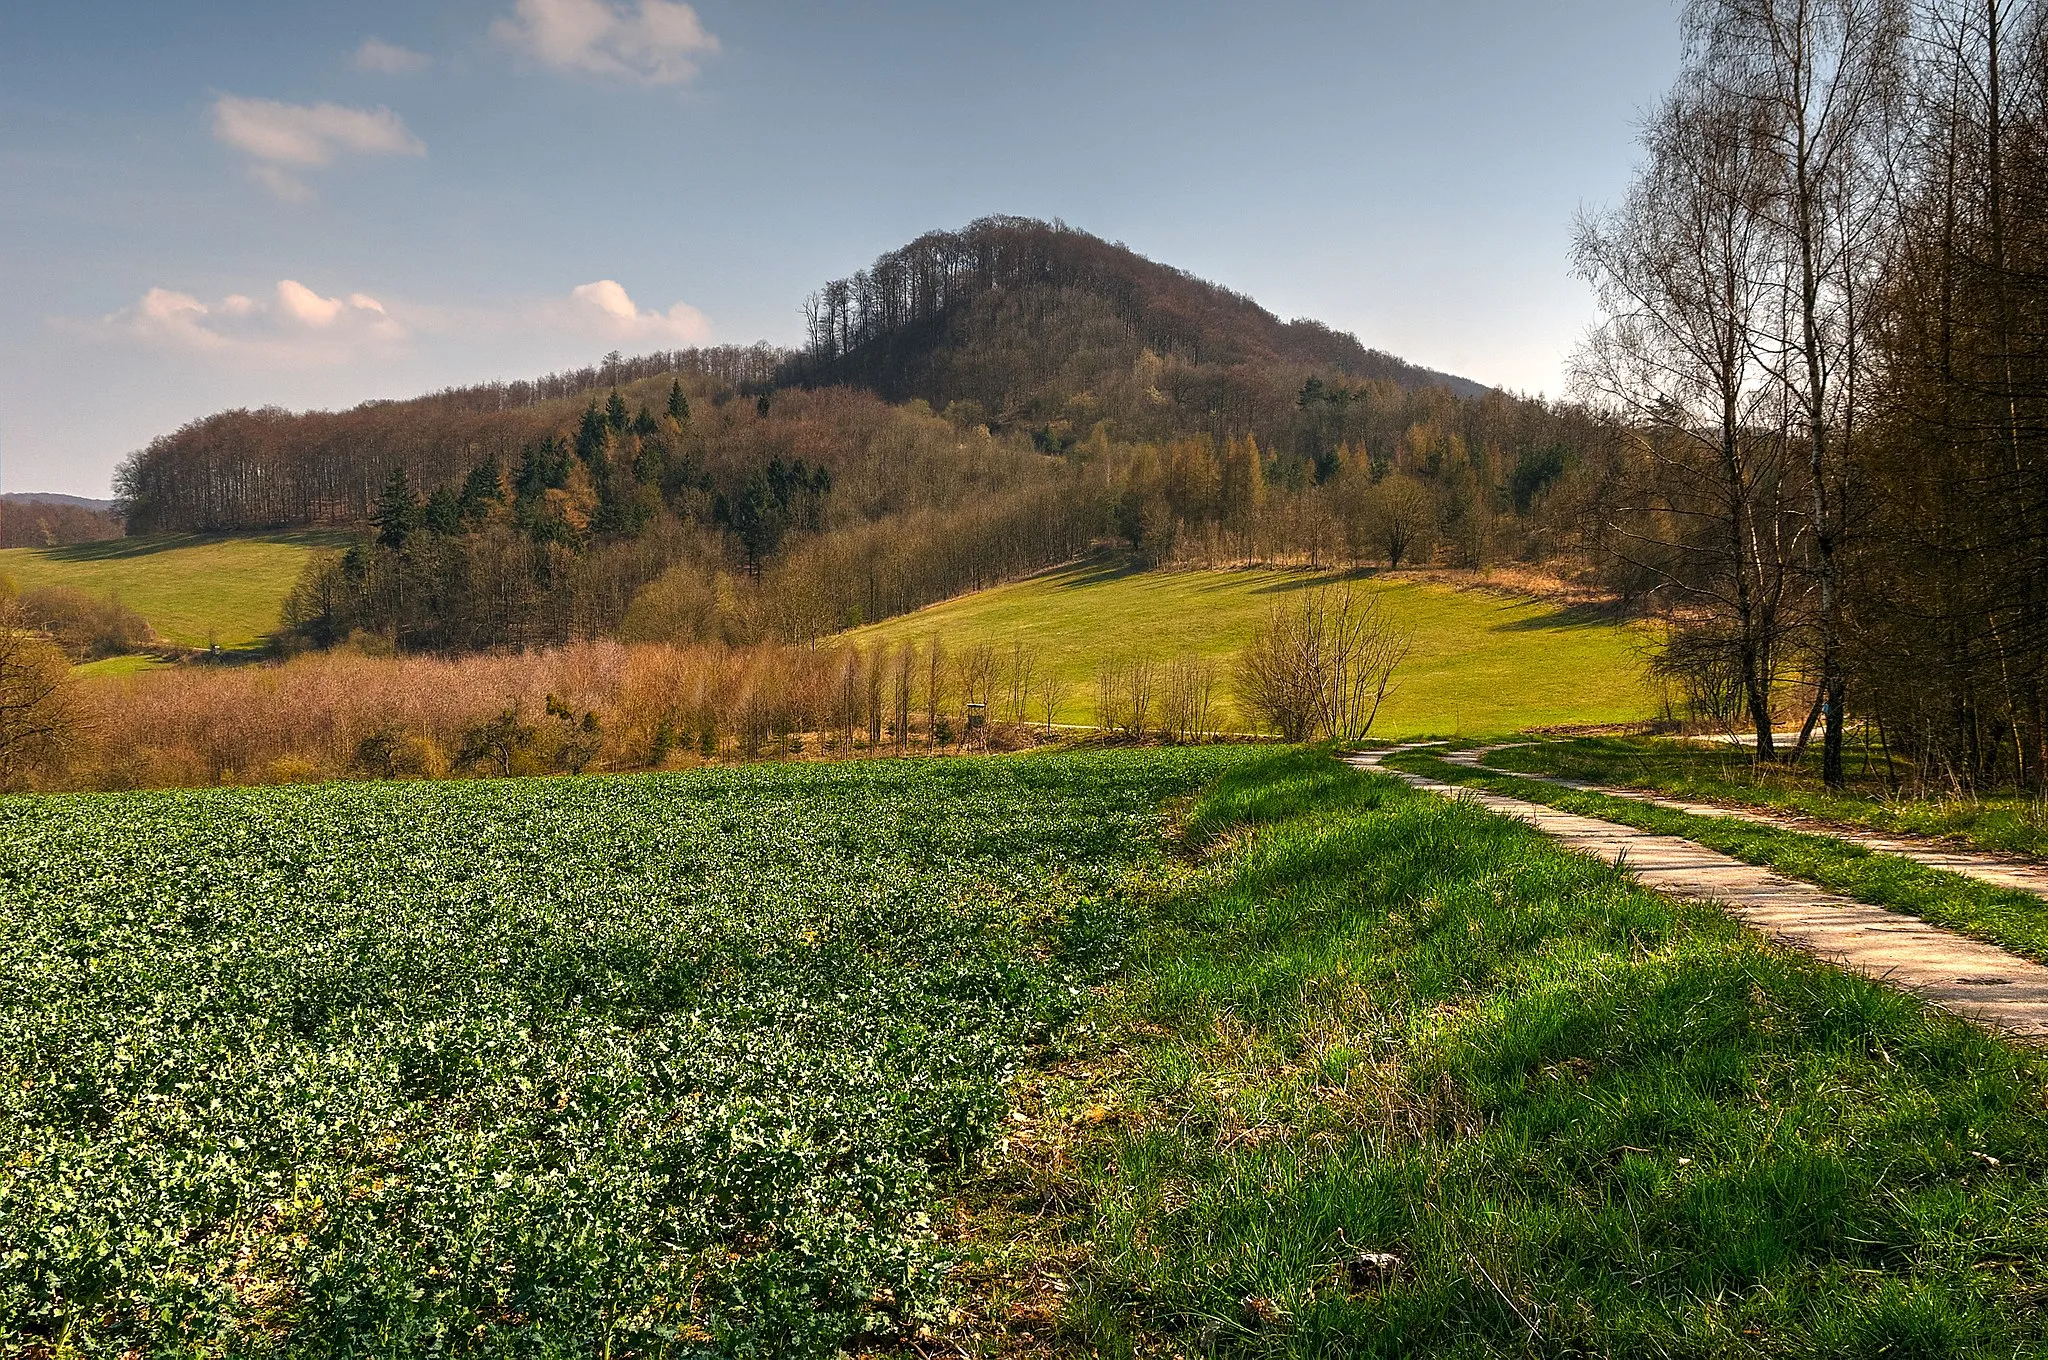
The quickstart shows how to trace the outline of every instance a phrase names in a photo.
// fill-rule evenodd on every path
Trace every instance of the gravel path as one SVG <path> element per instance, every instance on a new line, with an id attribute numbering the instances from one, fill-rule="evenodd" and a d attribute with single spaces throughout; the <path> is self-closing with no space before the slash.
<path id="1" fill-rule="evenodd" d="M 1417 788 L 1450 797 L 1466 797 L 1482 808 L 1527 822 L 1568 847 L 1623 866 L 1648 888 L 1678 896 L 1724 904 L 1738 919 L 1780 941 L 1913 994 L 1931 1004 L 2004 1033 L 2036 1042 L 2048 1042 L 2048 968 L 1906 915 L 1848 899 L 1681 839 L 1565 812 L 1544 805 L 1385 768 L 1381 762 L 1392 750 L 1346 756 L 1353 766 L 1397 777 Z"/>

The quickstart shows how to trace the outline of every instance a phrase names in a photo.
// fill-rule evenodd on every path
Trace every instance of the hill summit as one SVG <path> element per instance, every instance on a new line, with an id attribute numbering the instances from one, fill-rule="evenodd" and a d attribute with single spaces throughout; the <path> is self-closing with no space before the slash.
<path id="1" fill-rule="evenodd" d="M 1486 392 L 1480 383 L 1413 365 L 1313 320 L 1283 321 L 1250 298 L 1059 222 L 988 216 L 961 230 L 930 232 L 851 277 L 830 282 L 806 303 L 808 343 L 785 376 L 811 385 L 844 384 L 865 387 L 894 402 L 920 397 L 939 410 L 958 403 L 998 427 L 1113 417 L 1129 433 L 1258 426 L 1263 407 L 1292 400 L 1308 376 L 1389 382 L 1410 390 L 1440 386 L 1466 398 Z"/>

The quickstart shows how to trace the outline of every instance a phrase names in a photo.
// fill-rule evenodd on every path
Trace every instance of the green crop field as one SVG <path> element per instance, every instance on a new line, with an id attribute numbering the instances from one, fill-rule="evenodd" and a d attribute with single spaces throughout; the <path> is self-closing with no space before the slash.
<path id="1" fill-rule="evenodd" d="M 1673 903 L 1513 822 L 1344 768 L 1321 751 L 1254 746 L 751 767 L 688 774 L 0 799 L 0 1354 L 34 1356 L 820 1357 L 858 1353 L 1351 1356 L 1662 1355 L 2040 1355 L 2048 1344 L 2048 1060 L 1751 934 L 1709 906 Z"/>
<path id="2" fill-rule="evenodd" d="M 1429 583 L 1364 579 L 1358 587 L 1373 592 L 1413 637 L 1413 648 L 1373 735 L 1498 735 L 1538 726 L 1624 722 L 1652 716 L 1657 706 L 1644 676 L 1641 631 L 1551 605 Z M 1109 656 L 1142 652 L 1163 659 L 1186 651 L 1214 658 L 1224 668 L 1276 602 L 1335 576 L 1269 570 L 1136 571 L 1095 563 L 1070 567 L 960 598 L 853 632 L 848 639 L 862 643 L 939 638 L 949 647 L 987 643 L 1006 650 L 1020 639 L 1070 685 L 1060 721 L 1092 723 L 1096 669 Z"/>
<path id="3" fill-rule="evenodd" d="M 1161 853 L 1162 801 L 1193 790 L 1239 754 L 1217 750 L 1150 758 L 759 767 L 709 775 L 56 798 L 0 802 L 0 1355 L 44 1352 L 61 1338 L 79 1355 L 260 1353 L 279 1336 L 292 1354 L 639 1354 L 696 1340 L 762 1355 L 827 1353 L 844 1337 L 929 1315 L 938 1284 L 926 1215 L 935 1174 L 979 1156 L 1002 1131 L 1005 1084 L 1036 1032 L 1071 1008 L 1120 909 L 1123 878 Z"/>
<path id="4" fill-rule="evenodd" d="M 347 542 L 346 536 L 322 531 L 241 537 L 169 536 L 113 540 L 48 548 L 0 549 L 0 572 L 24 591 L 47 586 L 73 586 L 98 595 L 113 594 L 143 617 L 162 638 L 182 646 L 240 648 L 257 643 L 276 630 L 282 604 L 312 553 Z"/>

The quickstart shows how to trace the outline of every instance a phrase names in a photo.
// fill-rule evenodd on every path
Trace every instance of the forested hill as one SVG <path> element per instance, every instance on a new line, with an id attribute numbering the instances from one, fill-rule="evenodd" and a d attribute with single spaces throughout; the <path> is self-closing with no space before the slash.
<path id="1" fill-rule="evenodd" d="M 401 650 L 458 651 L 602 636 L 805 641 L 1062 561 L 1112 537 L 1149 562 L 1444 560 L 1470 565 L 1540 555 L 1562 541 L 1601 438 L 1586 412 L 1443 379 L 1310 322 L 1283 323 L 1250 301 L 1077 231 L 1014 219 L 987 219 L 958 233 L 930 235 L 815 297 L 810 347 L 679 351 L 626 359 L 530 382 L 481 386 L 335 412 L 224 411 L 156 440 L 122 466 L 117 483 L 129 533 L 230 532 L 316 525 L 357 527 L 356 545 L 311 569 L 285 612 L 294 646 L 376 637 Z"/>
<path id="2" fill-rule="evenodd" d="M 1128 438 L 1204 432 L 1220 438 L 1249 431 L 1269 436 L 1282 425 L 1306 377 L 1385 381 L 1410 390 L 1441 386 L 1464 398 L 1486 392 L 1479 383 L 1413 365 L 1312 320 L 1283 321 L 1251 299 L 1064 224 L 991 216 L 956 232 L 933 232 L 817 292 L 807 303 L 808 345 L 784 376 L 803 383 L 861 385 L 891 400 L 922 398 L 941 411 L 956 404 L 995 427 L 1028 426 L 1048 438 L 1085 433 L 1096 419 L 1111 418 Z"/>
<path id="3" fill-rule="evenodd" d="M 226 531 L 365 522 L 389 476 L 398 472 L 421 493 L 459 481 L 483 461 L 515 467 L 535 439 L 569 434 L 590 402 L 615 389 L 643 386 L 656 411 L 672 379 L 698 402 L 754 398 L 781 389 L 855 388 L 896 404 L 921 399 L 958 429 L 982 428 L 1059 453 L 1098 433 L 1117 441 L 1255 437 L 1268 449 L 1299 443 L 1301 425 L 1344 425 L 1303 396 L 1325 393 L 1337 415 L 1359 415 L 1369 386 L 1388 410 L 1419 394 L 1472 402 L 1490 389 L 1404 362 L 1312 321 L 1283 322 L 1251 300 L 1081 231 L 1027 219 L 985 218 L 958 232 L 931 232 L 850 279 L 832 282 L 811 298 L 809 345 L 794 353 L 763 345 L 654 353 L 527 381 L 487 384 L 337 411 L 225 410 L 158 438 L 123 464 L 115 484 L 129 532 Z"/>

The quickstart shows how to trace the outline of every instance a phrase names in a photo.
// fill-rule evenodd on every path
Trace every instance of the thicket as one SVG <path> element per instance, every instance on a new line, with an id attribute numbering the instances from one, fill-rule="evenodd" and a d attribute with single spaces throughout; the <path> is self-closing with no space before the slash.
<path id="1" fill-rule="evenodd" d="M 302 656 L 277 665 L 231 667 L 192 665 L 68 688 L 74 719 L 57 762 L 39 766 L 28 780 L 38 787 L 131 788 L 365 778 L 519 775 L 655 769 L 792 756 L 842 757 L 1011 748 L 1044 740 L 1069 689 L 1026 642 L 948 648 L 936 640 L 873 648 L 636 644 L 605 641 L 460 657 L 377 657 L 346 649 Z M 1200 708 L 1169 720 L 1159 711 L 1135 735 L 1195 739 L 1215 732 L 1211 686 Z"/>

